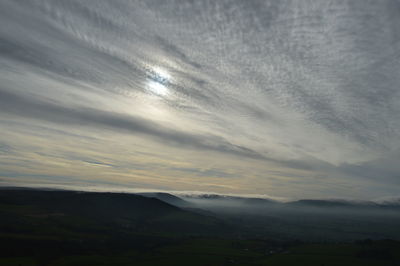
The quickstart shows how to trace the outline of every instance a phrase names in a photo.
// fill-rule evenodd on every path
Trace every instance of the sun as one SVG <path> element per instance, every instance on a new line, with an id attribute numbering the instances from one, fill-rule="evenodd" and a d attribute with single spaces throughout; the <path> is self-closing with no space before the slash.
<path id="1" fill-rule="evenodd" d="M 150 90 L 150 92 L 156 94 L 156 95 L 165 96 L 167 95 L 169 91 L 167 87 L 163 84 L 155 81 L 150 80 L 147 84 L 148 90 Z"/>
<path id="2" fill-rule="evenodd" d="M 163 96 L 164 96 L 168 95 L 169 91 L 168 85 L 169 85 L 171 81 L 171 77 L 169 73 L 165 70 L 159 67 L 155 67 L 148 71 L 148 73 L 147 90 L 156 95 Z"/>
<path id="3" fill-rule="evenodd" d="M 159 67 L 154 67 L 153 70 L 157 79 L 161 82 L 168 82 L 171 78 L 170 74 L 165 70 Z"/>

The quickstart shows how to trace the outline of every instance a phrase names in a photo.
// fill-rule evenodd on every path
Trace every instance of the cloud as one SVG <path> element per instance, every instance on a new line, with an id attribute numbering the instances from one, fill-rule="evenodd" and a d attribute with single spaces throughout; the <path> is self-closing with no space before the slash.
<path id="1" fill-rule="evenodd" d="M 164 142 L 168 142 L 172 144 L 226 153 L 258 159 L 263 159 L 263 156 L 247 148 L 232 144 L 219 137 L 213 136 L 204 136 L 191 134 L 165 127 L 149 120 L 145 120 L 138 117 L 88 108 L 72 107 L 60 106 L 55 104 L 32 98 L 28 99 L 6 91 L 0 91 L 0 109 L 2 112 L 61 124 L 70 124 L 74 125 L 100 127 L 150 136 Z"/>
<path id="2" fill-rule="evenodd" d="M 7 129 L 14 127 L 5 121 L 13 120 L 25 129 L 19 140 L 27 143 L 34 129 L 51 122 L 52 131 L 46 131 L 49 136 L 56 136 L 63 125 L 68 125 L 64 133 L 84 138 L 94 146 L 101 146 L 100 141 L 87 139 L 92 129 L 106 129 L 111 132 L 126 133 L 174 147 L 184 162 L 170 167 L 200 175 L 206 174 L 199 169 L 222 170 L 218 172 L 206 172 L 211 176 L 222 176 L 230 171 L 210 162 L 216 152 L 226 155 L 236 155 L 234 166 L 249 170 L 250 174 L 233 175 L 247 184 L 253 183 L 253 189 L 260 189 L 259 183 L 265 182 L 265 193 L 272 187 L 283 189 L 288 179 L 305 185 L 290 193 L 305 193 L 306 187 L 315 193 L 321 190 L 342 193 L 335 183 L 357 185 L 364 188 L 360 194 L 394 192 L 390 185 L 398 181 L 395 159 L 399 158 L 400 114 L 400 59 L 400 21 L 398 1 L 365 2 L 361 0 L 335 1 L 324 0 L 286 1 L 152 1 L 100 0 L 91 2 L 46 0 L 42 1 L 1 1 L 0 7 L 0 127 Z M 170 73 L 167 96 L 151 95 L 147 90 L 149 74 L 156 67 Z M 0 136 L 0 155 L 9 161 L 15 149 L 11 136 Z M 281 183 L 265 174 L 267 168 L 278 168 Z M 161 148 L 152 148 L 156 160 L 166 159 Z M 191 157 L 194 149 L 209 155 L 195 160 Z M 75 156 L 95 164 L 103 161 L 79 155 Z M 36 128 L 30 123 L 22 125 L 27 119 L 34 121 Z M 243 158 L 258 159 L 251 163 Z"/>
<path id="3" fill-rule="evenodd" d="M 227 171 L 219 169 L 212 168 L 208 169 L 189 168 L 187 167 L 173 167 L 169 169 L 171 170 L 178 171 L 187 173 L 194 174 L 197 176 L 204 177 L 213 177 L 230 178 L 235 177 L 235 175 L 227 172 Z"/>

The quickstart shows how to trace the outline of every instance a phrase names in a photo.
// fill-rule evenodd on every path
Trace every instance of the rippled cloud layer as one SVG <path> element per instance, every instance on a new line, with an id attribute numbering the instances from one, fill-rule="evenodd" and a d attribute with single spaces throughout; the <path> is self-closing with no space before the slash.
<path id="1" fill-rule="evenodd" d="M 380 197 L 400 194 L 400 114 L 400 3 L 396 1 L 313 1 L 132 1 L 122 0 L 104 1 L 4 0 L 0 5 L 0 184 L 83 184 L 163 189 L 265 194 L 286 197 Z"/>

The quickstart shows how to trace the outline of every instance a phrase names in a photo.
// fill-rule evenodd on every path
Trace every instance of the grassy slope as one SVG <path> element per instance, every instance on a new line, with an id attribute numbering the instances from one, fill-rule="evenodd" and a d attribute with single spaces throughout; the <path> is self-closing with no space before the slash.
<path id="1" fill-rule="evenodd" d="M 188 212 L 156 200 L 125 194 L 21 191 L 8 192 L 0 191 L 0 265 L 216 265 L 365 265 L 400 265 L 400 242 L 388 241 L 372 241 L 354 244 L 324 244 L 306 245 L 302 244 L 290 245 L 273 241 L 236 239 L 225 233 L 231 229 L 214 218 Z"/>

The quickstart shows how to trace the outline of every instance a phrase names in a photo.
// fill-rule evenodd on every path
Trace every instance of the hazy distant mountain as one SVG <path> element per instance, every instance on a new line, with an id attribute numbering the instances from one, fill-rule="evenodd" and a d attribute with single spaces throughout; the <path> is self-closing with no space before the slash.
<path id="1" fill-rule="evenodd" d="M 377 203 L 372 201 L 360 201 L 338 200 L 315 200 L 303 199 L 305 200 L 300 200 L 286 203 L 285 205 L 295 207 L 295 206 L 304 208 L 309 207 L 328 211 L 331 209 L 344 209 L 363 211 L 368 211 L 366 210 L 372 211 L 395 210 L 400 210 L 400 202 L 394 201 Z"/>
<path id="2" fill-rule="evenodd" d="M 190 203 L 177 196 L 168 193 L 162 192 L 145 192 L 141 193 L 137 193 L 137 195 L 140 195 L 146 197 L 155 198 L 175 206 L 182 207 L 190 207 L 191 205 Z"/>
<path id="3" fill-rule="evenodd" d="M 357 208 L 361 209 L 368 208 L 372 209 L 375 208 L 395 208 L 400 207 L 400 198 L 395 198 L 388 200 L 378 202 L 372 201 L 357 201 L 341 199 L 303 199 L 286 202 L 282 202 L 266 198 L 246 197 L 235 196 L 216 194 L 196 194 L 192 195 L 186 195 L 182 197 L 189 202 L 197 202 L 201 207 L 202 203 L 205 206 L 217 206 L 221 207 L 225 205 L 228 207 L 240 207 L 245 206 L 250 207 L 263 207 L 280 206 L 281 208 L 302 207 L 311 207 L 325 209 L 327 210 L 331 208 Z"/>
<path id="4" fill-rule="evenodd" d="M 247 204 L 253 204 L 257 205 L 266 204 L 274 204 L 278 203 L 277 201 L 269 199 L 263 198 L 243 198 L 242 201 Z"/>
<path id="5" fill-rule="evenodd" d="M 269 199 L 265 198 L 245 197 L 227 195 L 215 194 L 194 194 L 192 195 L 184 195 L 183 198 L 187 200 L 185 201 L 192 202 L 214 203 L 218 205 L 220 204 L 224 205 L 225 204 L 237 206 L 242 205 L 254 205 L 252 206 L 259 205 L 276 203 L 276 201 Z"/>
<path id="6" fill-rule="evenodd" d="M 392 198 L 379 201 L 379 204 L 385 206 L 391 206 L 396 207 L 394 206 L 400 207 L 400 196 L 399 198 L 395 197 L 397 198 Z"/>
<path id="7" fill-rule="evenodd" d="M 323 208 L 335 208 L 333 207 L 339 208 L 360 207 L 374 207 L 378 204 L 371 202 L 358 202 L 342 200 L 323 200 L 305 199 L 301 199 L 303 200 L 299 200 L 286 203 L 288 205 L 298 205 Z"/>

